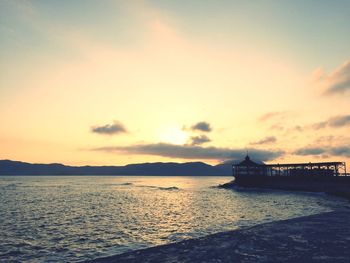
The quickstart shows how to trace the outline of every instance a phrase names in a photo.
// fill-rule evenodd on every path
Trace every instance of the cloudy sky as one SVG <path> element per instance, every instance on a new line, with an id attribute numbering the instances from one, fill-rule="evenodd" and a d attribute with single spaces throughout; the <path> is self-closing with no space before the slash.
<path id="1" fill-rule="evenodd" d="M 174 1 L 170 0 L 148 1 L 30 1 L 0 0 L 0 158 L 44 163 L 55 162 L 76 165 L 117 165 L 140 162 L 167 161 L 204 161 L 212 164 L 231 159 L 243 158 L 247 149 L 254 158 L 269 162 L 277 162 L 350 160 L 350 1 L 298 1 L 208 1 Z"/>

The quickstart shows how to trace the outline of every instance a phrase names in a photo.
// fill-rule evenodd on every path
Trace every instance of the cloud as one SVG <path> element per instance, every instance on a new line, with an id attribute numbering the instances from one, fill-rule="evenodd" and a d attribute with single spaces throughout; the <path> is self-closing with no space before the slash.
<path id="1" fill-rule="evenodd" d="M 305 129 L 302 127 L 303 126 L 297 125 L 292 128 L 295 132 L 296 131 L 301 132 Z"/>
<path id="2" fill-rule="evenodd" d="M 331 118 L 330 118 L 328 122 L 329 126 L 334 127 L 340 127 L 345 126 L 350 124 L 350 115 L 344 115 L 342 116 L 338 116 Z"/>
<path id="3" fill-rule="evenodd" d="M 205 132 L 209 132 L 213 130 L 212 129 L 209 123 L 207 122 L 201 121 L 203 122 L 199 122 L 191 127 L 191 130 L 196 130 Z"/>
<path id="4" fill-rule="evenodd" d="M 213 147 L 205 147 L 190 145 L 178 145 L 163 143 L 156 143 L 154 144 L 142 144 L 127 146 L 113 146 L 96 148 L 91 150 L 97 151 L 101 151 L 113 153 L 114 152 L 128 154 L 149 155 L 153 155 L 165 157 L 187 159 L 195 159 L 218 160 L 240 159 L 244 158 L 246 150 L 242 149 L 221 148 Z M 249 154 L 253 159 L 263 161 L 267 161 L 275 159 L 281 156 L 285 153 L 279 150 L 275 151 L 254 149 L 250 149 Z"/>
<path id="5" fill-rule="evenodd" d="M 258 122 L 263 123 L 267 123 L 265 124 L 269 125 L 269 130 L 271 130 L 279 132 L 291 132 L 302 131 L 303 129 L 304 128 L 299 125 L 295 125 L 293 126 L 289 125 L 292 123 L 292 119 L 299 115 L 298 114 L 298 113 L 294 111 L 276 111 L 272 112 L 269 112 L 262 115 L 258 118 Z"/>
<path id="6" fill-rule="evenodd" d="M 273 143 L 277 141 L 276 137 L 272 136 L 268 136 L 260 140 L 255 142 L 252 142 L 249 144 L 254 145 L 259 145 Z"/>
<path id="7" fill-rule="evenodd" d="M 341 156 L 343 156 L 350 157 L 350 147 L 348 146 L 341 146 L 339 147 L 335 147 L 331 149 L 330 148 L 330 153 L 334 155 Z"/>
<path id="8" fill-rule="evenodd" d="M 325 121 L 313 124 L 312 127 L 314 129 L 319 129 L 327 127 L 338 128 L 350 125 L 350 115 L 342 115 L 338 116 L 332 117 Z"/>
<path id="9" fill-rule="evenodd" d="M 308 148 L 304 148 L 298 149 L 298 150 L 294 152 L 294 154 L 303 156 L 312 155 L 318 155 L 326 153 L 327 150 L 323 148 L 319 147 L 310 147 Z"/>
<path id="10" fill-rule="evenodd" d="M 283 120 L 287 117 L 289 116 L 293 116 L 294 114 L 293 112 L 287 111 L 276 111 L 272 112 L 269 112 L 262 115 L 258 118 L 258 121 L 263 122 L 273 120 Z"/>
<path id="11" fill-rule="evenodd" d="M 200 145 L 211 141 L 209 137 L 205 135 L 202 135 L 198 136 L 192 136 L 190 139 L 190 145 Z"/>
<path id="12" fill-rule="evenodd" d="M 350 157 L 350 147 L 348 146 L 339 146 L 335 147 L 310 147 L 302 148 L 294 152 L 294 154 L 299 155 L 305 156 L 310 155 L 316 155 L 337 156 L 341 156 Z"/>
<path id="13" fill-rule="evenodd" d="M 94 133 L 108 135 L 112 135 L 120 133 L 126 133 L 127 131 L 123 124 L 117 121 L 114 121 L 113 124 L 108 124 L 100 126 L 95 126 L 91 128 L 91 131 Z"/>
<path id="14" fill-rule="evenodd" d="M 312 128 L 317 130 L 320 129 L 325 128 L 327 126 L 327 122 L 325 121 L 323 122 L 316 123 L 311 126 Z"/>
<path id="15" fill-rule="evenodd" d="M 266 121 L 282 114 L 282 112 L 277 112 L 277 111 L 275 112 L 269 112 L 260 116 L 259 119 L 259 121 Z"/>
<path id="16" fill-rule="evenodd" d="M 326 96 L 328 94 L 334 95 L 332 94 L 343 94 L 346 92 L 350 91 L 350 60 L 347 60 L 340 66 L 332 72 L 328 74 L 319 69 L 318 68 L 317 73 L 314 74 L 314 78 L 317 84 L 322 86 L 324 87 Z"/>
<path id="17" fill-rule="evenodd" d="M 271 130 L 280 131 L 284 131 L 285 129 L 285 127 L 279 124 L 274 124 L 270 126 L 269 129 Z"/>

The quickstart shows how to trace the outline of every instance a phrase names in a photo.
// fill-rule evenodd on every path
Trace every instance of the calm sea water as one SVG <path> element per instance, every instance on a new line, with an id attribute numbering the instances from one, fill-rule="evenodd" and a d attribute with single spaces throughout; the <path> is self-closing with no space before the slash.
<path id="1" fill-rule="evenodd" d="M 285 192 L 253 191 L 237 191 L 213 188 L 213 186 L 230 181 L 231 177 L 147 177 L 77 176 L 71 177 L 17 176 L 15 177 L 0 177 L 0 261 L 52 262 L 77 261 L 112 255 L 128 251 L 182 240 L 259 223 L 330 211 L 345 204 L 342 200 L 321 195 L 309 194 L 297 194 Z"/>

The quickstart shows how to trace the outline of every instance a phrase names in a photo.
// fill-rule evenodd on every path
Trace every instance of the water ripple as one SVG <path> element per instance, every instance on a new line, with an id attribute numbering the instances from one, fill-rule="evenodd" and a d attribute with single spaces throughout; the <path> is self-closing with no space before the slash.
<path id="1" fill-rule="evenodd" d="M 211 186 L 227 182 L 231 178 L 211 177 L 110 177 L 44 177 L 0 177 L 0 184 L 0 262 L 74 262 L 121 253 L 130 250 L 172 242 L 259 223 L 328 211 L 344 204 L 337 199 L 324 196 L 308 194 L 294 194 L 283 192 L 238 192 L 213 188 Z"/>

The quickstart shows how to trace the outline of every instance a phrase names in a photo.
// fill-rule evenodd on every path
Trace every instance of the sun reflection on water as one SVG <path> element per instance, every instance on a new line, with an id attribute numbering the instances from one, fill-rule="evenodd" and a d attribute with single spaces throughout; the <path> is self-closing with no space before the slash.
<path id="1" fill-rule="evenodd" d="M 0 217 L 2 221 L 0 228 L 2 235 L 0 242 L 0 261 L 5 259 L 59 262 L 83 260 L 120 253 L 133 249 L 142 248 L 167 243 L 264 222 L 327 211 L 342 203 L 337 199 L 307 194 L 295 194 L 280 192 L 241 192 L 212 188 L 231 179 L 226 177 L 135 177 L 1 177 L 0 182 Z"/>

